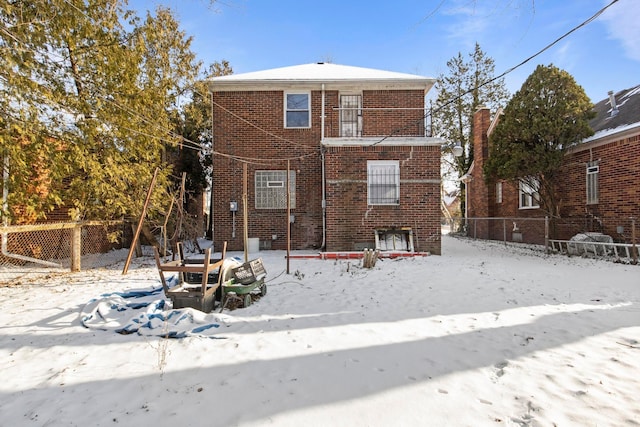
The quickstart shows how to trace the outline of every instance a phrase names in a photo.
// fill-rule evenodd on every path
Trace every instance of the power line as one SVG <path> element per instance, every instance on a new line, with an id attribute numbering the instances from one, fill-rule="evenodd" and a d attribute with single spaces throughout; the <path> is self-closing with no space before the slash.
<path id="1" fill-rule="evenodd" d="M 461 98 L 471 93 L 479 88 L 489 84 L 497 80 L 502 78 L 541 54 L 570 35 L 574 32 L 592 22 L 600 16 L 606 10 L 619 0 L 612 0 L 609 4 L 605 6 L 589 18 L 580 24 L 576 26 L 541 49 L 516 65 L 508 69 L 499 75 L 492 78 L 482 83 L 475 87 L 469 89 L 433 110 L 429 113 L 426 114 L 420 119 L 402 127 L 396 129 L 388 135 L 370 145 L 376 145 L 382 142 L 405 129 L 409 126 L 426 119 L 429 115 L 433 116 L 433 113 L 438 112 L 445 107 L 455 102 Z"/>

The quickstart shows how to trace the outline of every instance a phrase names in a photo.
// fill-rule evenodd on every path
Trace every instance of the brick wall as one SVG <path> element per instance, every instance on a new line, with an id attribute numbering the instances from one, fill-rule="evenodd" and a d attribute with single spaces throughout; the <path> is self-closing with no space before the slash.
<path id="1" fill-rule="evenodd" d="M 550 221 L 551 238 L 567 239 L 579 232 L 590 231 L 600 232 L 613 236 L 615 241 L 629 242 L 630 217 L 640 218 L 640 187 L 637 180 L 640 175 L 640 135 L 626 136 L 606 142 L 593 142 L 582 146 L 567 155 L 563 167 L 563 179 L 560 186 L 560 207 L 561 218 Z M 488 148 L 488 140 L 484 137 L 490 123 L 485 120 L 486 111 L 479 110 L 474 117 L 474 127 L 483 131 L 476 133 L 474 144 L 474 168 L 471 174 L 472 180 L 468 184 L 468 217 L 519 218 L 516 222 L 523 233 L 523 241 L 533 243 L 544 243 L 544 222 L 532 220 L 542 218 L 546 215 L 539 209 L 519 209 L 519 193 L 517 185 L 509 182 L 502 182 L 502 203 L 496 201 L 496 187 L 494 182 L 485 185 L 481 166 L 485 157 L 478 143 Z M 586 204 L 586 164 L 593 160 L 599 160 L 599 200 L 597 204 Z M 476 237 L 502 240 L 504 236 L 504 221 L 477 220 L 473 225 L 473 230 L 468 233 L 475 233 Z M 621 224 L 624 232 L 619 234 Z"/>
<path id="2" fill-rule="evenodd" d="M 213 218 L 214 246 L 221 247 L 223 241 L 228 241 L 228 250 L 243 250 L 243 163 L 228 156 L 262 160 L 249 160 L 247 164 L 247 178 L 248 236 L 270 243 L 272 249 L 286 249 L 286 240 L 288 219 L 286 209 L 255 209 L 255 183 L 254 178 L 256 170 L 287 170 L 287 161 L 277 159 L 290 159 L 290 169 L 296 171 L 296 208 L 292 210 L 295 220 L 291 228 L 292 249 L 318 248 L 322 242 L 321 177 L 321 167 L 319 151 L 320 131 L 320 96 L 315 91 L 312 95 L 312 127 L 308 129 L 285 129 L 283 121 L 283 91 L 256 91 L 252 92 L 220 92 L 214 94 L 213 101 L 214 151 L 223 155 L 213 155 Z M 239 208 L 234 217 L 229 208 L 229 201 L 238 201 Z"/>
<path id="3" fill-rule="evenodd" d="M 414 146 L 390 147 L 377 146 L 373 147 L 330 147 L 327 151 L 326 171 L 327 181 L 327 222 L 333 225 L 327 229 L 327 251 L 353 250 L 365 246 L 373 247 L 375 239 L 374 233 L 376 229 L 408 227 L 412 229 L 415 249 L 419 251 L 427 251 L 437 254 L 441 254 L 440 207 L 440 178 L 439 173 L 440 147 Z M 400 165 L 400 202 L 398 206 L 369 206 L 367 199 L 367 160 L 398 160 Z"/>
<path id="4" fill-rule="evenodd" d="M 479 108 L 474 115 L 474 126 L 473 146 L 474 160 L 473 169 L 470 174 L 470 179 L 466 180 L 467 197 L 467 217 L 486 217 L 490 216 L 489 205 L 489 192 L 488 187 L 484 180 L 483 168 L 488 152 L 488 140 L 487 131 L 490 125 L 490 110 L 487 108 Z M 485 222 L 477 223 L 476 230 L 478 238 L 488 238 L 489 231 Z"/>
<path id="5" fill-rule="evenodd" d="M 308 129 L 285 129 L 283 121 L 284 91 L 217 92 L 213 94 L 213 121 L 214 149 L 213 164 L 213 234 L 216 247 L 227 241 L 229 250 L 241 250 L 243 246 L 243 162 L 228 156 L 247 157 L 248 235 L 267 243 L 273 249 L 286 249 L 287 213 L 285 209 L 271 210 L 255 209 L 254 175 L 256 170 L 286 170 L 287 162 L 279 159 L 290 159 L 290 168 L 296 171 L 296 207 L 291 212 L 295 219 L 291 227 L 292 249 L 320 248 L 322 244 L 322 165 L 320 155 L 322 96 L 320 91 L 311 91 L 311 108 L 312 126 Z M 440 194 L 439 189 L 440 147 L 389 147 L 383 148 L 330 149 L 327 155 L 327 179 L 342 179 L 357 168 L 360 180 L 364 180 L 364 193 L 360 184 L 353 187 L 328 189 L 326 250 L 352 250 L 354 242 L 373 241 L 373 226 L 410 226 L 413 230 L 416 249 L 440 253 Z M 423 115 L 424 91 L 362 91 L 364 135 L 386 136 L 401 127 L 403 136 L 423 136 L 421 119 Z M 368 158 L 391 158 L 403 161 L 401 175 L 401 190 L 402 199 L 400 208 L 367 209 L 366 162 Z M 339 91 L 325 91 L 325 137 L 339 137 Z M 229 201 L 238 201 L 239 209 L 235 216 L 229 210 Z M 410 181 L 427 177 L 437 183 L 424 184 Z M 365 108 L 390 108 L 395 110 L 369 110 Z M 350 199 L 354 205 L 343 204 Z"/>
<path id="6" fill-rule="evenodd" d="M 564 165 L 564 171 L 566 178 L 562 183 L 562 216 L 566 218 L 583 219 L 584 227 L 591 229 L 585 231 L 599 231 L 619 238 L 616 227 L 631 217 L 640 218 L 640 186 L 637 181 L 640 174 L 640 135 L 634 135 L 591 146 L 586 146 L 582 149 L 569 154 Z M 586 166 L 588 162 L 597 159 L 599 167 L 598 181 L 599 193 L 599 199 L 597 204 L 586 204 Z"/>

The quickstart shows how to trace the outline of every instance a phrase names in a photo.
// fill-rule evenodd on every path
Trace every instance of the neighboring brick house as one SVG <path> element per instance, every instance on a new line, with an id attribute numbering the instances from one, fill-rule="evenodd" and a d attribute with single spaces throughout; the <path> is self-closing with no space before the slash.
<path id="1" fill-rule="evenodd" d="M 567 153 L 563 167 L 564 178 L 560 187 L 561 219 L 553 237 L 567 239 L 577 232 L 599 232 L 612 236 L 614 241 L 630 243 L 630 218 L 640 219 L 640 185 L 638 179 L 640 175 L 640 85 L 608 96 L 594 106 L 596 117 L 589 122 L 595 134 L 574 147 Z M 481 108 L 475 114 L 474 129 L 480 129 L 474 136 L 474 162 L 464 178 L 467 191 L 467 218 L 520 218 L 524 220 L 545 217 L 537 206 L 535 198 L 528 195 L 518 186 L 502 181 L 486 185 L 482 172 L 483 166 L 488 154 L 488 137 L 499 119 L 500 111 L 491 119 L 489 109 Z M 474 220 L 474 230 L 476 237 L 502 240 L 505 234 L 501 221 Z M 528 221 L 529 232 L 521 234 L 525 242 L 544 243 L 544 231 L 542 221 Z M 510 241 L 513 237 L 510 227 L 506 239 Z"/>
<path id="2" fill-rule="evenodd" d="M 248 237 L 259 239 L 261 249 L 285 249 L 287 232 L 287 169 L 289 165 L 289 185 L 291 197 L 291 249 L 322 249 L 328 251 L 348 251 L 375 247 L 440 253 L 440 161 L 442 140 L 425 136 L 425 95 L 434 83 L 434 79 L 413 75 L 325 63 L 315 63 L 242 74 L 217 77 L 210 80 L 213 117 L 212 236 L 216 246 L 227 240 L 230 251 L 243 248 L 243 193 L 247 195 Z"/>

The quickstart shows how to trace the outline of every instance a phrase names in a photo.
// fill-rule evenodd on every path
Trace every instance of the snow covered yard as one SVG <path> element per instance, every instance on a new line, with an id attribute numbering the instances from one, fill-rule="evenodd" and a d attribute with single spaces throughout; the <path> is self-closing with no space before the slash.
<path id="1" fill-rule="evenodd" d="M 443 256 L 379 261 L 372 270 L 360 268 L 357 261 L 291 260 L 291 275 L 285 275 L 284 252 L 262 252 L 269 287 L 268 294 L 248 308 L 224 312 L 228 326 L 223 325 L 210 337 L 172 339 L 83 328 L 78 315 L 88 302 L 102 293 L 159 286 L 159 277 L 152 258 L 136 259 L 124 277 L 121 263 L 100 270 L 39 276 L 32 283 L 0 288 L 0 424 L 10 426 L 108 426 L 121 425 L 242 426 L 265 425 L 288 426 L 607 426 L 640 425 L 640 267 L 587 259 L 551 256 L 499 243 L 463 240 L 443 235 Z"/>

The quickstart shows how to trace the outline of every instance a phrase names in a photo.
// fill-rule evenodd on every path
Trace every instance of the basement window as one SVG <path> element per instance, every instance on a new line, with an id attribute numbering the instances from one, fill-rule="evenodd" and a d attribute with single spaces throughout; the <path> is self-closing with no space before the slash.
<path id="1" fill-rule="evenodd" d="M 393 251 L 414 252 L 414 248 L 412 229 L 408 227 L 403 227 L 401 228 L 383 228 L 375 230 L 375 248 L 382 251 Z"/>

